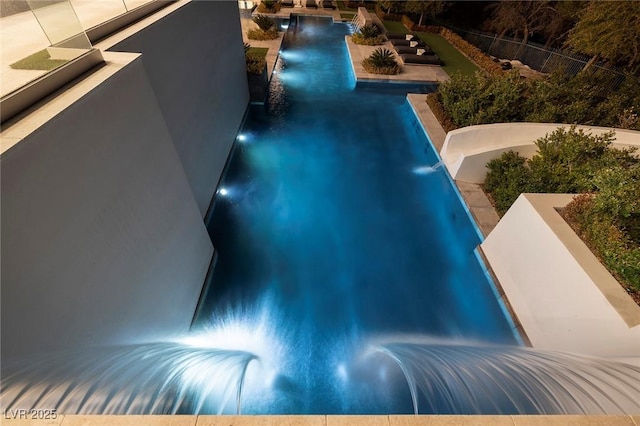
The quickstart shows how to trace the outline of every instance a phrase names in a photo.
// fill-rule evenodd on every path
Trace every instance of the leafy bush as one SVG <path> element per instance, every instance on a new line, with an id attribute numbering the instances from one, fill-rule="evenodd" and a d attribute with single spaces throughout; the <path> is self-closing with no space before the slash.
<path id="1" fill-rule="evenodd" d="M 449 116 L 444 110 L 441 102 L 439 98 L 439 94 L 436 92 L 427 95 L 426 101 L 428 105 L 438 121 L 446 132 L 456 129 L 456 127 Z"/>
<path id="2" fill-rule="evenodd" d="M 265 32 L 271 30 L 269 29 L 275 28 L 275 22 L 273 19 L 266 16 L 260 15 L 253 17 L 253 21 L 261 30 Z"/>
<path id="3" fill-rule="evenodd" d="M 373 46 L 382 44 L 385 40 L 384 36 L 380 35 L 372 38 L 365 38 L 362 34 L 358 33 L 354 33 L 352 37 L 352 41 L 356 44 Z"/>
<path id="4" fill-rule="evenodd" d="M 400 73 L 400 68 L 395 59 L 395 55 L 389 50 L 385 48 L 377 48 L 370 56 L 362 61 L 362 65 L 367 72 L 378 74 L 392 75 Z"/>
<path id="5" fill-rule="evenodd" d="M 602 177 L 598 181 L 598 174 L 603 170 L 614 168 L 632 169 L 640 162 L 633 154 L 633 150 L 620 150 L 609 147 L 615 138 L 612 132 L 599 135 L 586 134 L 583 130 L 572 127 L 570 129 L 560 128 L 536 141 L 538 152 L 529 161 L 513 152 L 508 152 L 486 164 L 489 169 L 485 179 L 485 189 L 492 197 L 498 211 L 503 214 L 522 192 L 563 193 L 593 192 L 604 182 Z M 614 194 L 620 195 L 620 191 Z"/>
<path id="6" fill-rule="evenodd" d="M 516 70 L 502 75 L 490 75 L 479 73 L 473 78 L 458 74 L 453 76 L 449 81 L 440 85 L 438 90 L 439 98 L 446 113 L 458 127 L 495 122 L 529 121 L 593 125 L 640 130 L 640 77 L 628 75 L 625 80 L 616 90 L 609 92 L 602 89 L 611 85 L 610 76 L 594 73 L 580 73 L 573 77 L 556 72 L 545 79 L 520 81 Z"/>
<path id="7" fill-rule="evenodd" d="M 365 38 L 372 38 L 376 37 L 380 34 L 380 30 L 376 25 L 370 24 L 369 25 L 365 25 L 360 28 L 359 31 L 361 35 Z"/>
<path id="8" fill-rule="evenodd" d="M 465 76 L 461 74 L 455 74 L 449 81 L 441 83 L 438 90 L 443 107 L 445 111 L 456 125 L 460 127 L 481 124 L 513 121 L 517 119 L 524 97 L 526 86 L 521 80 L 517 72 L 513 71 L 498 77 L 494 77 L 478 72 L 473 76 Z"/>
<path id="9" fill-rule="evenodd" d="M 279 2 L 275 0 L 262 0 L 259 5 L 257 11 L 261 13 L 276 13 L 280 10 L 281 6 L 280 2 Z"/>
<path id="10" fill-rule="evenodd" d="M 378 45 L 382 44 L 385 40 L 384 36 L 380 35 L 380 29 L 375 25 L 369 24 L 371 25 L 366 25 L 360 28 L 359 31 L 353 34 L 352 39 L 354 43 L 362 45 Z"/>
<path id="11" fill-rule="evenodd" d="M 530 170 L 525 166 L 526 158 L 522 157 L 516 152 L 510 151 L 505 153 L 500 157 L 492 160 L 486 165 L 489 170 L 485 178 L 484 188 L 490 195 L 498 212 L 503 215 L 515 201 L 521 193 L 529 192 L 530 178 Z"/>
<path id="12" fill-rule="evenodd" d="M 278 32 L 273 28 L 269 29 L 268 31 L 264 31 L 258 28 L 253 29 L 249 29 L 247 32 L 247 37 L 252 40 L 272 40 L 278 38 Z"/>
<path id="13" fill-rule="evenodd" d="M 614 139 L 613 132 L 597 135 L 591 135 L 572 127 L 568 130 L 560 128 L 537 141 L 538 153 L 528 160 L 511 151 L 489 162 L 484 187 L 493 200 L 498 211 L 503 214 L 522 192 L 543 192 L 547 193 L 582 192 L 563 211 L 563 215 L 618 280 L 635 289 L 637 295 L 636 300 L 640 300 L 640 160 L 633 156 L 633 150 L 620 150 L 609 147 Z"/>
<path id="14" fill-rule="evenodd" d="M 246 64 L 248 73 L 252 74 L 261 75 L 266 65 L 266 55 L 269 49 L 265 48 L 252 48 L 248 43 L 244 43 Z"/>
<path id="15" fill-rule="evenodd" d="M 640 293 L 640 246 L 638 241 L 633 241 L 625 231 L 616 221 L 616 215 L 603 213 L 599 208 L 601 193 L 594 194 L 583 194 L 578 196 L 562 210 L 562 215 L 572 226 L 577 233 L 616 278 L 622 284 L 637 295 Z"/>

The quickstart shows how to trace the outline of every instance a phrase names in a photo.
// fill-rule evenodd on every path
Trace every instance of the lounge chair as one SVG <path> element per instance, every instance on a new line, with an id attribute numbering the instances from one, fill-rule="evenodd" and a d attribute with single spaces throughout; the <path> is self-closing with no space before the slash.
<path id="1" fill-rule="evenodd" d="M 293 0 L 281 0 L 281 6 L 283 7 L 292 8 L 294 7 L 294 3 Z"/>
<path id="2" fill-rule="evenodd" d="M 324 0 L 321 2 L 322 8 L 327 9 L 335 9 L 335 6 L 334 6 L 332 1 L 328 0 Z"/>
<path id="3" fill-rule="evenodd" d="M 419 64 L 438 65 L 442 65 L 442 62 L 437 55 L 423 55 L 403 54 L 399 54 L 405 64 Z"/>
<path id="4" fill-rule="evenodd" d="M 387 33 L 386 36 L 388 40 L 412 40 L 417 38 L 416 36 L 412 34 L 396 33 Z M 408 35 L 411 38 L 407 38 Z"/>
<path id="5" fill-rule="evenodd" d="M 308 8 L 317 8 L 317 4 L 315 0 L 306 0 L 305 3 L 305 7 Z"/>
<path id="6" fill-rule="evenodd" d="M 432 55 L 435 53 L 429 48 L 430 47 L 425 45 L 424 47 L 418 48 L 406 46 L 394 46 L 394 48 L 398 54 L 404 54 L 427 55 Z"/>
<path id="7" fill-rule="evenodd" d="M 396 46 L 404 46 L 409 47 L 424 48 L 426 45 L 423 41 L 419 40 L 400 40 L 392 39 L 394 40 L 390 40 L 391 44 L 395 47 Z"/>

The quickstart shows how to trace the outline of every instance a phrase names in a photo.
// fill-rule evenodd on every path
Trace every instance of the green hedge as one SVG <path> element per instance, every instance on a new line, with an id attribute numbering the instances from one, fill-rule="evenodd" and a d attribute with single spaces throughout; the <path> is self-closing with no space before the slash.
<path id="1" fill-rule="evenodd" d="M 617 279 L 640 292 L 640 161 L 631 149 L 620 150 L 609 147 L 616 137 L 613 132 L 593 136 L 573 127 L 568 130 L 561 128 L 535 141 L 539 151 L 529 160 L 511 151 L 489 162 L 484 187 L 500 213 L 504 214 L 522 192 L 557 193 L 582 193 L 562 213 Z"/>
<path id="2" fill-rule="evenodd" d="M 444 110 L 457 127 L 498 122 L 547 122 L 592 125 L 640 130 L 640 110 L 640 77 L 628 75 L 623 83 L 614 91 L 604 93 L 601 88 L 606 86 L 610 76 L 590 73 L 580 73 L 574 77 L 556 73 L 544 79 L 534 80 L 522 80 L 516 70 L 499 75 L 489 75 L 477 72 L 474 76 L 454 74 L 449 81 L 441 83 L 438 89 L 438 94 Z"/>

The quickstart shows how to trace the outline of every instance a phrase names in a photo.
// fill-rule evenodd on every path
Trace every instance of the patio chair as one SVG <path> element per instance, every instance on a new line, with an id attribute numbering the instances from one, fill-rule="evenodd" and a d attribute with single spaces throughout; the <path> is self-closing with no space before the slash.
<path id="1" fill-rule="evenodd" d="M 328 0 L 324 0 L 321 2 L 322 8 L 327 9 L 335 9 L 335 7 L 332 1 Z"/>
<path id="2" fill-rule="evenodd" d="M 418 38 L 414 35 L 412 34 L 396 33 L 392 33 L 390 32 L 386 34 L 387 39 L 390 40 L 413 40 Z"/>
<path id="3" fill-rule="evenodd" d="M 426 45 L 420 48 L 405 46 L 394 46 L 394 48 L 398 54 L 404 54 L 425 55 L 433 55 L 434 53 L 430 48 Z"/>
<path id="4" fill-rule="evenodd" d="M 281 0 L 281 6 L 283 7 L 292 8 L 294 7 L 294 3 L 293 0 Z"/>
<path id="5" fill-rule="evenodd" d="M 317 4 L 315 0 L 306 0 L 305 3 L 305 7 L 308 8 L 317 8 Z"/>
<path id="6" fill-rule="evenodd" d="M 429 55 L 399 54 L 405 64 L 415 64 L 436 65 L 442 65 L 442 62 L 437 55 Z"/>
<path id="7" fill-rule="evenodd" d="M 402 40 L 392 39 L 394 40 L 390 40 L 391 44 L 395 47 L 396 46 L 402 46 L 420 48 L 424 48 L 426 45 L 423 41 L 419 40 Z"/>

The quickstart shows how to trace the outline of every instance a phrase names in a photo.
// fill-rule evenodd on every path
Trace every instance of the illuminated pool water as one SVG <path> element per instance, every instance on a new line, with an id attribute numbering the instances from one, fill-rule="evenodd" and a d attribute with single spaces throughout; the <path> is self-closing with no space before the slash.
<path id="1" fill-rule="evenodd" d="M 519 344 L 474 251 L 480 237 L 405 98 L 406 91 L 428 91 L 430 87 L 393 84 L 369 84 L 355 87 L 343 40 L 347 27 L 324 19 L 302 18 L 292 24 L 274 77 L 269 107 L 251 107 L 217 197 L 208 226 L 219 256 L 191 332 L 182 336 L 168 336 L 160 341 L 143 340 L 124 345 L 91 347 L 24 360 L 1 379 L 0 404 L 6 412 L 56 409 L 58 414 L 211 414 L 358 413 L 519 414 L 639 414 L 640 367 L 613 361 L 525 348 Z"/>
<path id="2" fill-rule="evenodd" d="M 347 408 L 333 387 L 333 377 L 347 348 L 370 336 L 406 333 L 506 344 L 517 343 L 513 331 L 473 250 L 481 240 L 444 168 L 428 169 L 439 160 L 405 97 L 408 91 L 426 93 L 434 87 L 391 83 L 370 83 L 356 87 L 344 41 L 349 27 L 320 18 L 301 17 L 291 25 L 272 80 L 268 107 L 252 105 L 221 185 L 208 227 L 218 255 L 211 283 L 198 318 L 199 325 L 266 302 L 287 342 L 295 342 L 292 357 L 295 365 L 291 387 L 326 398 L 301 398 L 283 409 L 295 412 L 343 412 Z M 358 411 L 411 411 L 410 397 L 400 402 L 348 408 Z"/>

